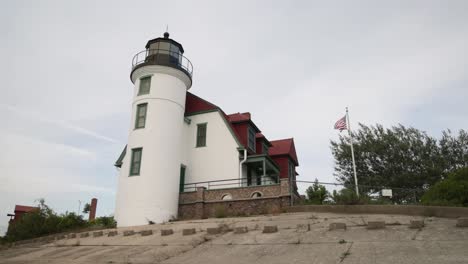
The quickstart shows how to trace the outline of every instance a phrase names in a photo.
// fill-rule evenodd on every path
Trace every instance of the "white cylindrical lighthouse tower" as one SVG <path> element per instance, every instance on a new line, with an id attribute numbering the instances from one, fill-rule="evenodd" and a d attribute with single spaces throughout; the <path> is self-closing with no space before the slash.
<path id="1" fill-rule="evenodd" d="M 115 216 L 119 226 L 143 225 L 152 222 L 161 223 L 177 216 L 179 191 L 179 178 L 182 156 L 182 133 L 184 118 L 186 91 L 192 86 L 192 66 L 189 60 L 182 55 L 184 51 L 182 45 L 169 38 L 169 33 L 165 32 L 163 38 L 158 38 L 148 41 L 145 50 L 135 55 L 132 63 L 131 80 L 134 85 L 134 92 L 132 104 L 132 116 L 125 156 L 120 169 Z"/>

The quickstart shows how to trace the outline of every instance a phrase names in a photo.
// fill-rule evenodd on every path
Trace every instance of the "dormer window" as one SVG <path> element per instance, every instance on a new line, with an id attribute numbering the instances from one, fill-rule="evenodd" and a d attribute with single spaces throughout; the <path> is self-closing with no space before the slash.
<path id="1" fill-rule="evenodd" d="M 262 144 L 262 154 L 268 154 L 268 146 L 264 141 Z"/>
<path id="2" fill-rule="evenodd" d="M 254 128 L 251 126 L 249 126 L 248 131 L 248 147 L 255 152 L 256 150 L 255 133 L 256 135 Z"/>

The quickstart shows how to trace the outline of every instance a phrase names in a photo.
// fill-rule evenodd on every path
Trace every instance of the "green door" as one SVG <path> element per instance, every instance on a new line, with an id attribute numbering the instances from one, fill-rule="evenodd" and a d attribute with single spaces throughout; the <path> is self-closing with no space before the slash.
<path id="1" fill-rule="evenodd" d="M 185 172 L 186 168 L 183 164 L 180 169 L 180 186 L 179 190 L 180 192 L 184 192 L 185 176 Z"/>

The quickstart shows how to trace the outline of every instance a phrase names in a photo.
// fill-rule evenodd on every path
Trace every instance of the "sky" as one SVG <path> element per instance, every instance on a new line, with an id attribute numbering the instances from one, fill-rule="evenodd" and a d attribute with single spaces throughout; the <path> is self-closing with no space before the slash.
<path id="1" fill-rule="evenodd" d="M 132 57 L 143 49 L 149 39 L 162 36 L 167 24 L 171 37 L 184 45 L 185 55 L 194 65 L 194 74 L 191 92 L 221 107 L 226 113 L 250 112 L 255 123 L 270 140 L 294 137 L 300 165 L 298 179 L 335 182 L 329 140 L 336 140 L 339 133 L 333 129 L 334 123 L 345 114 L 345 106 L 349 107 L 352 129 L 360 122 L 369 125 L 380 123 L 387 127 L 400 123 L 420 129 L 437 138 L 444 129 L 467 129 L 468 113 L 466 102 L 468 95 L 468 1 L 181 1 L 114 1 L 1 1 L 0 18 L 0 150 L 0 234 L 4 231 L 15 204 L 32 205 L 41 197 L 57 212 L 76 211 L 94 197 L 99 198 L 97 215 L 108 215 L 114 212 L 118 172 L 113 165 L 126 143 L 128 136 L 133 86 L 129 78 Z"/>

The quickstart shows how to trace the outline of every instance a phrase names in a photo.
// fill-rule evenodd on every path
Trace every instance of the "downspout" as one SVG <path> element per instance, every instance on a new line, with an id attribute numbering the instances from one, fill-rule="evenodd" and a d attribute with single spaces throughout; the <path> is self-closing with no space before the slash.
<path id="1" fill-rule="evenodd" d="M 247 151 L 244 147 L 243 152 L 244 150 L 244 157 L 242 161 L 240 161 L 239 170 L 239 186 L 242 187 L 242 177 L 243 179 L 242 170 L 242 166 L 245 162 L 247 159 Z"/>

